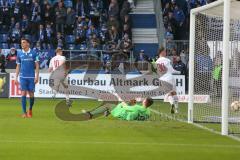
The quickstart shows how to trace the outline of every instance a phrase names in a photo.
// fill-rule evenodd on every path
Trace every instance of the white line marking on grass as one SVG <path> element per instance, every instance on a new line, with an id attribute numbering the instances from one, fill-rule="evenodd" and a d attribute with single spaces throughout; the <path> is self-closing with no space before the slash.
<path id="1" fill-rule="evenodd" d="M 152 109 L 149 109 L 154 113 L 155 113 L 159 115 L 162 115 L 172 120 L 174 120 L 185 123 L 189 124 L 191 124 L 186 121 L 185 120 L 170 116 L 164 113 L 162 113 L 156 110 Z M 202 129 L 206 130 L 212 133 L 217 134 L 222 136 L 221 133 L 214 130 L 201 125 L 196 123 L 192 123 L 191 125 L 195 126 Z M 228 137 L 234 140 L 239 141 L 240 141 L 240 138 L 236 137 L 232 135 L 228 135 L 225 137 Z"/>
<path id="2" fill-rule="evenodd" d="M 211 145 L 207 144 L 190 144 L 178 143 L 180 144 L 172 143 L 153 143 L 135 142 L 121 142 L 97 141 L 60 141 L 41 141 L 29 140 L 23 141 L 19 140 L 0 140 L 0 143 L 20 143 L 18 144 L 26 143 L 30 143 L 47 144 L 91 144 L 89 145 L 97 144 L 101 144 L 118 145 L 145 145 L 162 146 L 181 146 L 192 147 L 209 148 L 240 148 L 240 145 L 227 145 L 215 144 Z"/>

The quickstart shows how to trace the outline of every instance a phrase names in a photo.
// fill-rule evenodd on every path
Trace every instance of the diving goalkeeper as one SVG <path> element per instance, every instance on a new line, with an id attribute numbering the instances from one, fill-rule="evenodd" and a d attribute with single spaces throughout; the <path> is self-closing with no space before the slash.
<path id="1" fill-rule="evenodd" d="M 90 120 L 91 119 L 98 116 L 102 114 L 103 115 L 107 116 L 111 114 L 113 117 L 118 118 L 124 120 L 132 121 L 133 120 L 145 120 L 149 119 L 150 115 L 150 111 L 149 108 L 153 103 L 153 102 L 152 98 L 148 97 L 143 100 L 141 104 L 135 103 L 135 102 L 128 104 L 124 102 L 119 103 L 118 105 L 114 106 L 111 104 L 106 104 L 95 109 L 94 110 L 85 112 L 88 116 Z"/>

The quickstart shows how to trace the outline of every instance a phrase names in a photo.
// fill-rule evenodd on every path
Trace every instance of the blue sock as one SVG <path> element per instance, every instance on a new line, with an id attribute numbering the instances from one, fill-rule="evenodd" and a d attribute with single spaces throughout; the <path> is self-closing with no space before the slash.
<path id="1" fill-rule="evenodd" d="M 34 103 L 34 97 L 30 97 L 30 106 L 29 110 L 32 110 Z"/>
<path id="2" fill-rule="evenodd" d="M 26 113 L 26 96 L 22 96 L 21 98 L 22 108 L 23 113 Z"/>

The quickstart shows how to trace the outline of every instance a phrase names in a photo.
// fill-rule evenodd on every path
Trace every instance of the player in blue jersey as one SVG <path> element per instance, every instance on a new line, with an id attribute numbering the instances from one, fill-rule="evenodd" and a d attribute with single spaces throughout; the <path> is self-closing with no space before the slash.
<path id="1" fill-rule="evenodd" d="M 36 52 L 30 49 L 30 42 L 27 38 L 22 38 L 21 40 L 21 44 L 22 50 L 17 52 L 17 58 L 16 62 L 17 64 L 16 71 L 16 75 L 15 84 L 19 84 L 20 81 L 20 87 L 22 95 L 21 100 L 23 114 L 22 117 L 25 118 L 31 118 L 32 116 L 32 110 L 34 103 L 34 98 L 35 84 L 38 83 L 39 75 L 39 60 L 38 56 Z M 28 111 L 27 112 L 26 105 L 26 98 L 28 92 L 30 99 L 30 106 Z M 18 79 L 18 75 L 19 77 L 19 82 Z"/>

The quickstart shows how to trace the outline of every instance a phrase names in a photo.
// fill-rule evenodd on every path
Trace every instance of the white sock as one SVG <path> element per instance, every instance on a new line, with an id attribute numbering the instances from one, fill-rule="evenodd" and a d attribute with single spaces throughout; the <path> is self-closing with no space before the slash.
<path id="1" fill-rule="evenodd" d="M 173 106 L 175 106 L 175 113 L 178 113 L 178 103 L 177 103 Z"/>

